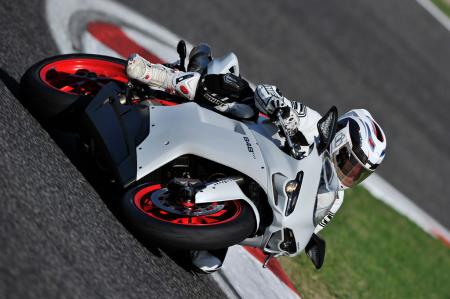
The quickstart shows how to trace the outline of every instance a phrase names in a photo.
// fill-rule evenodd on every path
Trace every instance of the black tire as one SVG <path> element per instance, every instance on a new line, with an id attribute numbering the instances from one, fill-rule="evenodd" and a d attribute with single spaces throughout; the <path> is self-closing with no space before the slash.
<path id="1" fill-rule="evenodd" d="M 81 59 L 86 58 L 106 61 L 116 63 L 122 66 L 126 66 L 126 61 L 121 59 L 101 55 L 81 54 L 69 54 L 67 55 L 60 55 L 47 58 L 31 66 L 22 77 L 20 84 L 21 97 L 24 104 L 37 119 L 41 121 L 45 121 L 57 116 L 70 108 L 82 98 L 91 98 L 95 95 L 86 96 L 71 94 L 63 92 L 50 86 L 41 78 L 40 73 L 43 68 L 48 65 L 55 62 L 60 61 L 77 58 Z"/>
<path id="2" fill-rule="evenodd" d="M 154 218 L 146 214 L 135 205 L 134 198 L 137 192 L 143 188 L 154 184 L 148 183 L 131 188 L 123 197 L 122 202 L 122 206 L 125 219 L 131 230 L 146 242 L 158 247 L 185 250 L 212 250 L 225 248 L 237 244 L 254 233 L 256 225 L 255 217 L 251 208 L 248 204 L 243 201 L 238 201 L 242 208 L 241 213 L 234 219 L 224 223 L 206 226 L 190 226 L 171 223 Z"/>

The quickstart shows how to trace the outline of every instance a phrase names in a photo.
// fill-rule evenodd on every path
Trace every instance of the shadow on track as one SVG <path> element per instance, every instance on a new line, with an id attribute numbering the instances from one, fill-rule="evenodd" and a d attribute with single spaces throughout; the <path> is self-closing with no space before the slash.
<path id="1" fill-rule="evenodd" d="M 156 246 L 138 234 L 134 233 L 133 229 L 128 223 L 122 213 L 121 204 L 122 199 L 120 195 L 124 194 L 124 190 L 115 185 L 105 177 L 105 175 L 86 158 L 86 154 L 80 146 L 79 137 L 74 134 L 53 130 L 47 130 L 50 135 L 57 145 L 63 150 L 66 155 L 82 174 L 99 195 L 107 207 L 129 232 L 156 257 L 161 258 L 163 252 L 168 256 L 179 266 L 186 271 L 194 274 L 190 260 L 190 253 L 185 251 L 176 251 Z"/>
<path id="2" fill-rule="evenodd" d="M 0 79 L 5 85 L 13 95 L 15 98 L 22 102 L 20 99 L 20 84 L 11 76 L 4 70 L 1 67 L 0 70 Z"/>
<path id="3" fill-rule="evenodd" d="M 74 165 L 82 174 L 89 183 L 95 190 L 107 207 L 129 232 L 150 252 L 156 257 L 161 258 L 163 257 L 162 251 L 180 267 L 187 272 L 197 275 L 193 269 L 190 260 L 190 253 L 187 251 L 176 251 L 168 249 L 163 249 L 156 246 L 134 233 L 123 216 L 120 207 L 121 197 L 117 194 L 124 194 L 123 190 L 112 184 L 98 168 L 94 167 L 89 159 L 86 159 L 86 154 L 81 147 L 79 137 L 74 133 L 50 129 L 46 124 L 41 123 L 51 137 Z M 20 89 L 20 83 L 5 71 L 4 69 L 0 68 L 0 79 L 17 100 L 32 114 L 26 102 L 22 96 Z"/>

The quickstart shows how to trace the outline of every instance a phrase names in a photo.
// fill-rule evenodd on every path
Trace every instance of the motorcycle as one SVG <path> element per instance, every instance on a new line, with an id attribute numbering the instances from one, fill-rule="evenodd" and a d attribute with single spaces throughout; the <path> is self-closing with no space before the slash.
<path id="1" fill-rule="evenodd" d="M 145 86 L 126 77 L 126 60 L 99 55 L 81 54 L 70 54 L 47 58 L 30 67 L 21 79 L 22 100 L 29 110 L 54 137 L 56 132 L 76 136 L 76 146 L 81 149 L 83 159 L 96 168 L 121 195 L 120 208 L 131 229 L 145 240 L 164 247 L 186 250 L 215 250 L 239 244 L 261 248 L 267 255 L 267 260 L 279 255 L 295 256 L 304 250 L 318 269 L 322 266 L 325 254 L 325 242 L 314 233 L 316 202 L 324 154 L 336 130 L 337 112 L 334 106 L 318 123 L 319 135 L 306 153 L 300 151 L 286 134 L 281 109 L 277 113 L 275 122 L 261 115 L 256 119 L 233 119 L 194 102 Z M 204 65 L 204 73 L 213 74 L 232 72 L 239 77 L 239 65 L 235 55 L 231 53 L 221 58 L 212 59 Z M 178 47 L 180 61 L 169 66 L 183 70 L 186 51 L 181 41 Z"/>

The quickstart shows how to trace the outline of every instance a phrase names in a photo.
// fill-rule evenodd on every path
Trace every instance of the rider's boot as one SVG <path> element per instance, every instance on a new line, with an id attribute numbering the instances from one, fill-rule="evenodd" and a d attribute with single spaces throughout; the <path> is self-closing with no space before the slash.
<path id="1" fill-rule="evenodd" d="M 128 77 L 134 79 L 151 87 L 151 88 L 163 90 L 172 94 L 177 94 L 190 100 L 194 99 L 198 83 L 200 79 L 200 74 L 196 72 L 184 72 L 175 70 L 164 66 L 160 64 L 155 64 L 151 63 L 139 55 L 137 54 L 132 54 L 128 59 L 126 70 Z"/>
<path id="2" fill-rule="evenodd" d="M 194 250 L 190 252 L 191 256 L 191 260 L 196 272 L 204 273 L 209 274 L 219 270 L 222 266 L 228 249 L 226 247 L 225 249 L 213 250 L 214 251 L 198 250 Z"/>

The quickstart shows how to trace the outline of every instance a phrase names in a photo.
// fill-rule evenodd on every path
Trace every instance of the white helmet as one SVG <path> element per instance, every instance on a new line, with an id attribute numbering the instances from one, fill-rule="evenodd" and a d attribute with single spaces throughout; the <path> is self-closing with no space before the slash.
<path id="1" fill-rule="evenodd" d="M 337 132 L 330 145 L 330 153 L 338 177 L 342 188 L 348 188 L 358 184 L 370 175 L 381 163 L 385 157 L 386 141 L 385 135 L 383 131 L 366 109 L 355 109 L 346 113 L 338 118 L 337 127 Z"/>

